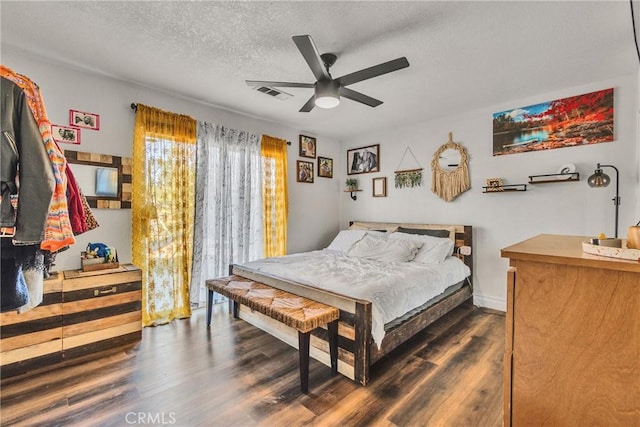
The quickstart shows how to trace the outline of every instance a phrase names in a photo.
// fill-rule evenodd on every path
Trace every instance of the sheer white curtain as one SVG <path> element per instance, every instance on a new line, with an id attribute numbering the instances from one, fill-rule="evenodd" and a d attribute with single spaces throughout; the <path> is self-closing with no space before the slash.
<path id="1" fill-rule="evenodd" d="M 194 234 L 194 249 L 190 298 L 192 304 L 199 304 L 206 300 L 205 280 L 212 278 L 228 275 L 228 268 L 230 263 L 239 263 L 262 258 L 263 253 L 262 188 L 262 166 L 260 136 L 254 134 L 204 122 L 198 122 L 196 181 L 196 196 Z"/>

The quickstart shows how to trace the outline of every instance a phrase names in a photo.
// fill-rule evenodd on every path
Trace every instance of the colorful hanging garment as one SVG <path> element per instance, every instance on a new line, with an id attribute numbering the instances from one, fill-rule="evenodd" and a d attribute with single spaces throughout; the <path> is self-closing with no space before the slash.
<path id="1" fill-rule="evenodd" d="M 0 64 L 0 75 L 13 82 L 24 90 L 28 104 L 37 123 L 53 168 L 55 180 L 55 187 L 49 210 L 45 231 L 45 237 L 40 246 L 44 250 L 55 252 L 72 245 L 75 241 L 69 217 L 66 195 L 67 181 L 65 170 L 67 165 L 64 155 L 53 139 L 51 132 L 51 124 L 47 117 L 45 106 L 38 86 L 27 77 L 17 73 Z"/>

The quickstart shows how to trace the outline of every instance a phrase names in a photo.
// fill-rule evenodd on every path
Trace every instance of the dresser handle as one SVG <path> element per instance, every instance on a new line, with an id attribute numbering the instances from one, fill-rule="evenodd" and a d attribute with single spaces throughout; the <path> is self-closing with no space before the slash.
<path id="1" fill-rule="evenodd" d="M 98 296 L 107 294 L 112 293 L 116 293 L 117 291 L 117 290 L 116 286 L 113 286 L 112 288 L 104 290 L 94 290 L 94 296 Z"/>

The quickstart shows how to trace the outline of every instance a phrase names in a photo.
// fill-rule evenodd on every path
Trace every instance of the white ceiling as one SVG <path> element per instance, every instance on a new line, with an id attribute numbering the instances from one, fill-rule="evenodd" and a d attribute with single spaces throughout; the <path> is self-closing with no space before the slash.
<path id="1" fill-rule="evenodd" d="M 369 131 L 423 121 L 538 94 L 638 72 L 629 1 L 500 2 L 422 1 L 404 2 L 356 1 L 236 2 L 130 1 L 1 1 L 1 44 L 128 81 L 167 91 L 222 108 L 281 123 L 306 132 L 343 140 Z M 291 39 L 292 35 L 311 34 L 320 53 L 331 52 L 339 56 L 331 71 L 334 78 L 405 55 L 411 67 L 355 84 L 349 87 L 385 102 L 375 109 L 346 99 L 332 111 L 316 108 L 308 114 L 297 112 L 313 93 L 312 89 L 283 89 L 295 96 L 283 102 L 253 90 L 245 84 L 245 79 L 314 83 L 313 75 Z"/>

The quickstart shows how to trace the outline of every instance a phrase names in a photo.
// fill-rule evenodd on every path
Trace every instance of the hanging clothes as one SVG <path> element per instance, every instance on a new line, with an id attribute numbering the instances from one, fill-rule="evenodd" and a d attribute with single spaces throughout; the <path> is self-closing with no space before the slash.
<path id="1" fill-rule="evenodd" d="M 2 131 L 2 142 L 0 154 L 1 196 L 0 200 L 1 226 L 6 230 L 11 230 L 12 237 L 2 238 L 1 255 L 2 282 L 0 291 L 2 312 L 37 305 L 42 301 L 43 267 L 44 258 L 39 246 L 45 235 L 45 227 L 49 212 L 49 206 L 55 186 L 55 181 L 50 160 L 46 151 L 38 125 L 26 100 L 26 95 L 23 89 L 13 82 L 3 77 L 1 81 L 2 99 L 1 121 Z"/>
<path id="2" fill-rule="evenodd" d="M 0 64 L 0 75 L 23 89 L 26 101 L 36 121 L 38 128 L 52 167 L 55 179 L 54 196 L 50 199 L 49 210 L 46 223 L 44 240 L 40 244 L 41 249 L 55 252 L 69 246 L 75 242 L 69 216 L 66 196 L 67 182 L 65 170 L 67 165 L 65 157 L 53 139 L 51 132 L 51 124 L 47 117 L 43 99 L 37 85 L 26 76 L 19 74 Z"/>

